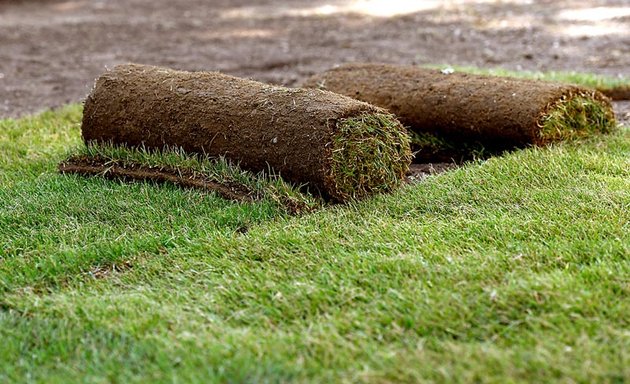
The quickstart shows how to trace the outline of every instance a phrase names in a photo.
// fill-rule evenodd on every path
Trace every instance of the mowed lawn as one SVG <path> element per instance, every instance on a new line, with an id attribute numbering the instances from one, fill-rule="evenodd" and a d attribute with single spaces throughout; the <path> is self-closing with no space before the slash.
<path id="1" fill-rule="evenodd" d="M 57 163 L 80 144 L 81 107 L 75 105 L 34 117 L 0 122 L 0 382 L 341 382 L 600 382 L 621 383 L 630 381 L 630 129 L 575 144 L 525 150 L 435 176 L 391 194 L 346 206 L 334 206 L 296 217 L 267 202 L 239 204 L 203 192 L 147 183 L 128 183 L 56 173 Z"/>

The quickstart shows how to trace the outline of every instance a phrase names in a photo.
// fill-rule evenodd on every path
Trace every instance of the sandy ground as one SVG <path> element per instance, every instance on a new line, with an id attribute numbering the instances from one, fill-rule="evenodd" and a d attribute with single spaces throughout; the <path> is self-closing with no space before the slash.
<path id="1" fill-rule="evenodd" d="M 626 0 L 535 1 L 517 0 L 438 1 L 432 0 L 217 0 L 0 0 L 0 117 L 19 116 L 83 99 L 90 89 L 96 75 L 118 63 L 137 62 L 190 70 L 218 70 L 226 73 L 289 86 L 297 85 L 311 74 L 343 62 L 365 61 L 407 64 L 442 63 L 535 70 L 577 70 L 612 75 L 630 76 L 630 2 Z M 630 118 L 630 104 L 617 103 L 619 118 Z"/>

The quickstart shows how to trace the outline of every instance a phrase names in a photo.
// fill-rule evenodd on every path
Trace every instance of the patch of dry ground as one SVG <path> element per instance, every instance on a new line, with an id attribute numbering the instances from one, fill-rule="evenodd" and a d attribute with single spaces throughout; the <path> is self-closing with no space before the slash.
<path id="1" fill-rule="evenodd" d="M 340 63 L 352 61 L 388 62 L 401 64 L 444 63 L 483 66 L 501 66 L 512 69 L 543 70 L 577 70 L 612 75 L 630 75 L 630 7 L 627 0 L 541 1 L 513 0 L 440 1 L 392 0 L 192 0 L 181 2 L 162 0 L 12 0 L 0 2 L 0 117 L 17 116 L 83 99 L 88 92 L 95 77 L 105 69 L 119 63 L 134 62 L 159 65 L 188 70 L 218 70 L 226 73 L 289 86 L 295 85 L 315 73 Z"/>

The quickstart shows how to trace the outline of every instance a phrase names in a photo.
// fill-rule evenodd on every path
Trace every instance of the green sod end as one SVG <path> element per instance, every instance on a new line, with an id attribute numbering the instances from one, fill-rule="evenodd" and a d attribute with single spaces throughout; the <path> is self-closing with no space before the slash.
<path id="1" fill-rule="evenodd" d="M 358 199 L 377 193 L 390 191 L 403 181 L 411 160 L 410 139 L 406 131 L 394 116 L 381 113 L 365 113 L 355 117 L 342 119 L 337 122 L 337 131 L 333 138 L 332 161 L 329 182 L 333 183 L 338 195 L 332 197 L 337 200 Z"/>
<path id="2" fill-rule="evenodd" d="M 598 133 L 609 133 L 615 129 L 616 123 L 613 110 L 609 102 L 590 93 L 581 92 L 579 93 L 571 93 L 564 96 L 547 110 L 540 118 L 538 124 L 541 129 L 539 133 L 541 144 L 557 141 L 577 139 L 583 138 Z"/>

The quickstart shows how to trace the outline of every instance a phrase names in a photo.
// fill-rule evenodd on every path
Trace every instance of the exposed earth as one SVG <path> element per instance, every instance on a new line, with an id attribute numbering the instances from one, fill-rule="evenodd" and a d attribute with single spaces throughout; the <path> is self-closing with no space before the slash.
<path id="1" fill-rule="evenodd" d="M 437 1 L 433 0 L 195 0 L 182 1 L 149 0 L 5 0 L 0 2 L 0 117 L 18 116 L 84 99 L 97 75 L 118 63 L 133 62 L 159 65 L 188 70 L 218 70 L 226 73 L 289 86 L 297 85 L 310 75 L 343 62 L 364 61 L 406 64 L 442 63 L 533 70 L 575 70 L 611 75 L 630 76 L 630 6 L 627 0 L 528 1 L 518 0 Z M 618 115 L 622 119 L 630 117 L 629 103 L 616 103 Z"/>

